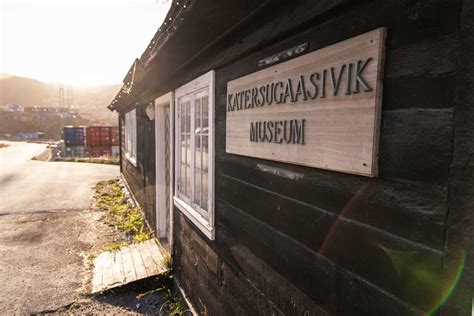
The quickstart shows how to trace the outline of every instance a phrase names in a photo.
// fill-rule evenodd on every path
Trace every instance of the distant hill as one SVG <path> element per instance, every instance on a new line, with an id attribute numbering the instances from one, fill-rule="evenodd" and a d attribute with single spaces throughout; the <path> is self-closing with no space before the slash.
<path id="1" fill-rule="evenodd" d="M 0 74 L 0 105 L 14 103 L 25 107 L 38 106 L 55 107 L 59 106 L 59 97 L 58 84 L 52 83 L 46 83 L 36 80 L 28 78 L 8 75 L 9 74 Z M 111 124 L 117 124 L 117 116 L 106 108 L 110 103 L 120 89 L 121 85 L 102 85 L 98 86 L 72 86 L 73 90 L 73 105 L 79 112 L 84 113 L 96 118 L 100 121 L 105 121 Z"/>
<path id="2" fill-rule="evenodd" d="M 0 79 L 0 105 L 11 103 L 15 103 L 24 106 L 32 106 L 39 105 L 50 106 L 50 104 L 43 104 L 43 102 L 52 92 L 52 86 L 47 86 L 49 85 L 39 81 L 27 78 L 12 76 Z"/>
<path id="3" fill-rule="evenodd" d="M 7 77 L 12 77 L 13 75 L 8 74 L 4 73 L 0 73 L 0 79 L 9 78 Z"/>

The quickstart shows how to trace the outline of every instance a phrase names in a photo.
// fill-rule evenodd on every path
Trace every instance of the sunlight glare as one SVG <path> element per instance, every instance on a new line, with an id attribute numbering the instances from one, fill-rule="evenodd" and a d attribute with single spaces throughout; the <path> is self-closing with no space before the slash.
<path id="1" fill-rule="evenodd" d="M 135 59 L 140 56 L 161 24 L 171 4 L 171 0 L 96 0 L 63 0 L 59 1 L 49 0 L 34 0 L 26 1 L 0 0 L 1 6 L 1 53 L 0 73 L 6 73 L 33 78 L 41 81 L 88 85 L 97 84 L 113 84 L 120 83 Z"/>

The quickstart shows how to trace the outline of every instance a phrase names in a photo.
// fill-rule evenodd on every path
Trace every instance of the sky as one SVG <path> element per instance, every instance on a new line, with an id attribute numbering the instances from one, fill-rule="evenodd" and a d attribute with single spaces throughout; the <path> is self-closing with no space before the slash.
<path id="1" fill-rule="evenodd" d="M 120 84 L 136 57 L 140 57 L 164 19 L 172 0 L 0 0 L 0 72 L 37 79 L 42 81 L 75 85 Z"/>

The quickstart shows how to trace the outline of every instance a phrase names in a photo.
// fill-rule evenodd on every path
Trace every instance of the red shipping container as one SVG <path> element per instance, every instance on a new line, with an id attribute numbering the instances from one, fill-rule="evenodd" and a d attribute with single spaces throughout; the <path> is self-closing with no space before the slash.
<path id="1" fill-rule="evenodd" d="M 88 126 L 86 129 L 86 146 L 90 147 L 91 146 L 99 146 L 101 145 L 100 136 L 100 126 Z"/>
<path id="2" fill-rule="evenodd" d="M 86 128 L 86 146 L 106 146 L 119 145 L 119 134 L 118 127 L 106 126 L 90 126 Z"/>
<path id="3" fill-rule="evenodd" d="M 114 146 L 118 146 L 119 144 L 119 130 L 117 126 L 112 126 L 111 129 L 111 145 Z"/>
<path id="4" fill-rule="evenodd" d="M 111 127 L 109 126 L 101 126 L 100 129 L 100 145 L 103 146 L 111 146 Z"/>
<path id="5" fill-rule="evenodd" d="M 88 146 L 86 149 L 86 154 L 87 156 L 92 158 L 107 157 L 111 157 L 111 147 L 109 146 Z"/>

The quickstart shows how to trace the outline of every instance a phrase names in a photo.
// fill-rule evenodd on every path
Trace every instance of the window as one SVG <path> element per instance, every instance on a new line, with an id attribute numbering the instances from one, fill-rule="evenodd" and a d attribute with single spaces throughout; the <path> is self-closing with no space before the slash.
<path id="1" fill-rule="evenodd" d="M 125 154 L 128 160 L 136 167 L 137 144 L 136 123 L 136 111 L 135 109 L 125 114 Z"/>
<path id="2" fill-rule="evenodd" d="M 214 238 L 214 141 L 214 71 L 211 71 L 176 90 L 175 97 L 175 171 L 176 175 L 174 203 L 206 236 L 213 240 Z"/>

